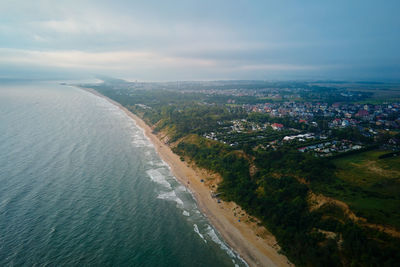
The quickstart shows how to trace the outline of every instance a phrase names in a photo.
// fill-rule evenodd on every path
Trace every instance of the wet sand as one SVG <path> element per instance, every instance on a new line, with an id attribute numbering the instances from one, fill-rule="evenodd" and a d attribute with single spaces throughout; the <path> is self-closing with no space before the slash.
<path id="1" fill-rule="evenodd" d="M 81 88 L 106 99 L 123 110 L 126 114 L 136 122 L 137 126 L 143 129 L 145 134 L 153 144 L 161 158 L 169 165 L 174 176 L 184 185 L 190 189 L 194 196 L 201 211 L 205 214 L 212 224 L 219 232 L 222 236 L 227 244 L 232 248 L 251 266 L 293 266 L 284 255 L 278 253 L 279 247 L 273 235 L 268 232 L 265 228 L 257 225 L 257 220 L 247 215 L 239 206 L 232 202 L 226 202 L 222 201 L 218 202 L 217 198 L 213 198 L 211 188 L 213 182 L 201 182 L 201 179 L 205 180 L 205 175 L 211 175 L 206 171 L 190 165 L 185 162 L 181 161 L 180 157 L 172 152 L 171 148 L 160 139 L 157 135 L 153 134 L 152 128 L 137 116 L 118 103 L 102 95 L 94 90 Z"/>

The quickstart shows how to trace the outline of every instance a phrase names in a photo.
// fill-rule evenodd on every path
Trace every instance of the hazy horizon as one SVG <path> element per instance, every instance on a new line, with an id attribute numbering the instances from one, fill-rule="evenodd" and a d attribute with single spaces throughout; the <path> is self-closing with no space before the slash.
<path id="1" fill-rule="evenodd" d="M 150 81 L 265 80 L 339 80 L 362 81 L 400 81 L 400 34 L 400 20 L 397 13 L 400 7 L 399 1 L 337 1 L 329 3 L 314 0 L 301 3 L 293 1 L 238 1 L 233 3 L 229 1 L 171 1 L 167 3 L 155 1 L 94 1 L 13 1 L 5 0 L 0 11 L 0 78 L 55 79 L 74 79 L 95 77 L 105 75 L 129 80 Z"/>

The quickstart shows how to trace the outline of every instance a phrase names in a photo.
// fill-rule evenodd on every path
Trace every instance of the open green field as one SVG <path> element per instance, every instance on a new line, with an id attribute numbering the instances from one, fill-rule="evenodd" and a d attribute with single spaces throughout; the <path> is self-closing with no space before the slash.
<path id="1" fill-rule="evenodd" d="M 374 150 L 347 156 L 333 160 L 337 168 L 336 173 L 338 180 L 324 188 L 320 188 L 325 193 L 333 197 L 346 202 L 355 213 L 359 216 L 367 218 L 369 222 L 391 225 L 400 230 L 400 156 L 390 158 L 380 159 L 378 157 L 383 154 L 391 151 Z"/>
<path id="2" fill-rule="evenodd" d="M 398 85 L 382 85 L 378 88 L 370 88 L 366 87 L 353 89 L 349 89 L 349 91 L 355 90 L 353 91 L 372 93 L 372 96 L 368 98 L 361 102 L 362 103 L 377 104 L 381 104 L 385 102 L 391 102 L 391 103 L 399 101 L 400 97 L 400 86 Z"/>
<path id="3" fill-rule="evenodd" d="M 400 181 L 400 157 L 396 157 L 381 159 L 378 157 L 392 151 L 374 150 L 335 159 L 334 162 L 338 169 L 337 173 L 340 178 L 353 184 L 365 187 L 366 186 L 372 186 L 385 180 L 395 180 Z"/>
<path id="4" fill-rule="evenodd" d="M 361 104 L 369 104 L 378 105 L 388 103 L 400 102 L 400 97 L 392 97 L 388 96 L 390 97 L 383 97 L 379 98 L 375 97 L 368 98 L 365 100 L 361 101 L 357 101 L 356 103 Z"/>

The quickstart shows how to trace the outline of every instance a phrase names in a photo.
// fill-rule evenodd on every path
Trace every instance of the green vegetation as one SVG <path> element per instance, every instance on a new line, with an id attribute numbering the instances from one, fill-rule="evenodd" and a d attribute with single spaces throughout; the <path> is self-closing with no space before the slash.
<path id="1" fill-rule="evenodd" d="M 253 177 L 249 173 L 249 162 L 244 153 L 239 153 L 226 146 L 197 137 L 192 137 L 181 142 L 174 150 L 178 154 L 193 159 L 199 166 L 219 172 L 223 176 L 223 181 L 219 188 L 225 200 L 234 200 L 251 214 L 260 218 L 276 237 L 286 255 L 298 265 L 329 266 L 340 266 L 343 261 L 347 265 L 353 264 L 357 266 L 374 266 L 382 264 L 393 266 L 399 258 L 397 247 L 400 243 L 398 239 L 392 238 L 382 233 L 378 233 L 354 224 L 351 220 L 345 217 L 340 209 L 336 211 L 340 216 L 332 212 L 335 208 L 324 207 L 315 211 L 310 212 L 307 198 L 310 187 L 299 181 L 298 176 L 305 177 L 312 184 L 320 185 L 332 183 L 334 166 L 327 159 L 320 159 L 293 151 L 276 151 L 267 153 L 259 151 L 255 152 L 255 162 L 259 170 Z M 334 233 L 334 237 L 327 237 L 319 231 L 328 231 Z"/>
<path id="2" fill-rule="evenodd" d="M 284 253 L 298 266 L 396 266 L 400 260 L 400 239 L 360 224 L 352 220 L 340 206 L 330 203 L 322 204 L 317 208 L 312 208 L 310 196 L 318 193 L 341 200 L 349 204 L 351 209 L 358 215 L 366 218 L 372 222 L 386 224 L 400 228 L 399 208 L 400 200 L 399 187 L 400 157 L 378 158 L 389 151 L 374 150 L 333 158 L 321 158 L 309 153 L 301 153 L 296 150 L 298 143 L 266 148 L 270 141 L 291 134 L 293 130 L 274 131 L 269 128 L 259 131 L 250 131 L 251 123 L 283 123 L 299 132 L 303 130 L 313 130 L 314 126 L 299 123 L 286 117 L 274 118 L 264 114 L 246 112 L 237 105 L 224 105 L 228 96 L 210 96 L 204 93 L 185 93 L 163 90 L 127 90 L 115 88 L 103 84 L 95 87 L 96 90 L 120 103 L 141 117 L 157 131 L 167 133 L 174 152 L 183 160 L 193 161 L 197 166 L 219 173 L 224 178 L 217 189 L 224 200 L 236 202 L 250 214 L 258 217 L 267 228 L 275 235 Z M 357 129 L 337 130 L 334 134 L 343 138 L 348 138 L 359 141 L 371 142 L 371 138 L 360 134 Z M 334 95 L 332 88 L 327 88 L 318 95 L 316 88 L 312 88 L 301 97 L 321 98 Z M 202 136 L 217 129 L 223 134 L 218 141 L 207 139 Z M 231 130 L 233 121 L 243 122 L 241 132 Z M 237 98 L 236 103 L 243 101 L 258 101 L 256 97 Z M 359 100 L 369 94 L 356 94 Z M 323 125 L 325 119 L 321 116 L 319 125 Z M 237 142 L 238 146 L 231 146 L 232 142 Z M 336 95 L 334 100 L 344 98 Z"/>
<path id="3" fill-rule="evenodd" d="M 398 86 L 393 87 L 382 85 L 381 85 L 379 89 L 373 88 L 361 88 L 356 91 L 360 91 L 368 95 L 369 96 L 362 101 L 356 101 L 361 103 L 380 104 L 385 102 L 389 102 L 398 101 L 400 98 L 400 87 Z"/>
<path id="4" fill-rule="evenodd" d="M 346 202 L 357 215 L 367 218 L 370 222 L 393 225 L 400 230 L 400 157 L 394 157 L 379 159 L 379 156 L 386 154 L 390 151 L 374 150 L 338 158 L 333 160 L 333 164 L 337 167 L 336 175 L 338 179 L 335 183 L 327 186 L 320 186 L 321 190 L 326 194 Z"/>

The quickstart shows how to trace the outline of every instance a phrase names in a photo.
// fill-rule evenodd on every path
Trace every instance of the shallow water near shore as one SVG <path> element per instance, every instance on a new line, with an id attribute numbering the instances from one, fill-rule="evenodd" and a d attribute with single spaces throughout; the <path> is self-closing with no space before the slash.
<path id="1" fill-rule="evenodd" d="M 192 196 L 172 175 L 168 167 L 158 156 L 153 146 L 136 125 L 121 109 L 102 98 L 74 87 L 59 85 L 55 83 L 12 83 L 0 85 L 0 265 L 35 265 L 168 266 L 245 266 L 244 262 L 224 243 L 205 217 L 200 213 Z"/>

